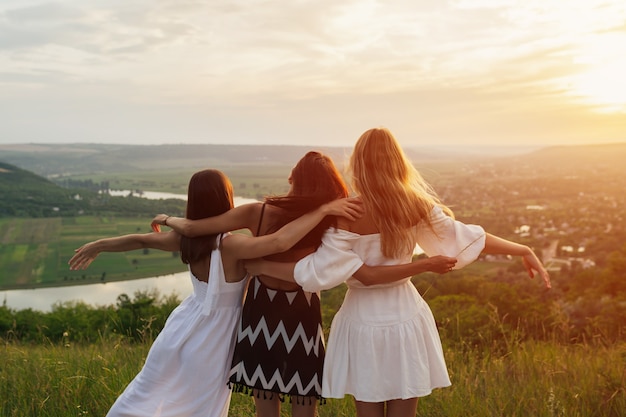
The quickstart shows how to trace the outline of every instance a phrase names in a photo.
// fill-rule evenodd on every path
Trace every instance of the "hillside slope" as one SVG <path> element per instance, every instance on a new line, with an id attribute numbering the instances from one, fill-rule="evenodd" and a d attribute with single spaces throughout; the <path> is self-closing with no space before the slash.
<path id="1" fill-rule="evenodd" d="M 0 201 L 0 217 L 8 216 L 23 217 L 47 217 L 55 215 L 71 215 L 76 214 L 84 208 L 84 203 L 76 198 L 71 191 L 63 188 L 40 176 L 10 164 L 0 161 L 0 193 L 3 197 Z"/>

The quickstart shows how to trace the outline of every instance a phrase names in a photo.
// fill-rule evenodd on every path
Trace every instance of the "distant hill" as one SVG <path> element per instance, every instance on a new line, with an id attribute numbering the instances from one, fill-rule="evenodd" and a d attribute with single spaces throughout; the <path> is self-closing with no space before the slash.
<path id="1" fill-rule="evenodd" d="M 28 144 L 0 145 L 0 160 L 46 177 L 100 173 L 164 170 L 183 168 L 191 171 L 208 167 L 222 169 L 239 165 L 282 166 L 295 164 L 307 151 L 316 150 L 326 153 L 341 167 L 346 163 L 352 151 L 351 147 L 283 146 L 275 145 L 221 145 L 209 144 L 203 145 L 181 144 L 159 145 L 135 145 L 81 144 Z M 411 160 L 420 165 L 442 162 L 489 160 L 527 169 L 550 169 L 559 168 L 567 170 L 607 164 L 621 167 L 626 155 L 626 142 L 613 144 L 545 147 L 537 150 L 521 149 L 516 153 L 504 148 L 484 149 L 475 149 L 467 147 L 406 148 L 405 151 Z"/>
<path id="2" fill-rule="evenodd" d="M 43 176 L 73 175 L 90 174 L 100 172 L 128 172 L 138 170 L 143 170 L 188 168 L 192 170 L 210 167 L 218 168 L 231 167 L 235 165 L 293 165 L 307 152 L 311 150 L 320 151 L 332 157 L 336 164 L 341 167 L 347 162 L 352 151 L 351 147 L 280 146 L 276 145 L 216 145 L 212 144 L 200 145 L 183 144 L 171 145 L 132 145 L 86 144 L 38 144 L 0 145 L 0 159 Z M 452 149 L 445 151 L 422 148 L 420 149 L 404 149 L 408 156 L 416 162 L 423 161 L 429 162 L 467 155 L 464 151 Z"/>
<path id="3" fill-rule="evenodd" d="M 10 216 L 21 217 L 47 217 L 61 214 L 66 215 L 75 214 L 84 209 L 84 202 L 76 199 L 70 190 L 62 188 L 42 177 L 13 165 L 0 161 L 0 193 L 3 197 L 0 201 L 0 217 Z"/>
<path id="4" fill-rule="evenodd" d="M 574 174 L 581 175 L 591 171 L 595 173 L 604 172 L 614 175 L 626 174 L 626 142 L 620 143 L 589 145 L 555 146 L 543 148 L 523 155 L 501 159 L 500 162 L 522 170 L 540 173 L 566 174 L 570 175 Z"/>
<path id="5" fill-rule="evenodd" d="M 28 217 L 37 218 L 41 217 L 72 216 L 80 214 L 122 214 L 126 216 L 152 216 L 160 212 L 176 213 L 180 215 L 184 210 L 185 202 L 177 199 L 155 200 L 134 197 L 113 197 L 106 194 L 101 195 L 96 192 L 83 189 L 69 189 L 61 187 L 47 179 L 11 164 L 0 161 L 0 213 L 0 217 Z"/>
<path id="6" fill-rule="evenodd" d="M 315 149 L 331 155 L 338 162 L 349 156 L 350 148 L 316 148 L 301 146 L 206 145 L 121 145 L 99 144 L 26 144 L 24 145 L 0 145 L 0 159 L 45 176 L 65 174 L 88 174 L 96 172 L 126 172 L 138 170 L 171 169 L 182 168 L 199 169 L 209 167 L 221 168 L 240 164 L 253 165 L 292 165 L 308 151 Z"/>
<path id="7" fill-rule="evenodd" d="M 626 142 L 621 143 L 602 144 L 592 145 L 558 146 L 546 147 L 528 154 L 528 157 L 534 159 L 538 162 L 558 161 L 560 163 L 579 164 L 580 162 L 597 163 L 622 163 L 626 155 Z"/>

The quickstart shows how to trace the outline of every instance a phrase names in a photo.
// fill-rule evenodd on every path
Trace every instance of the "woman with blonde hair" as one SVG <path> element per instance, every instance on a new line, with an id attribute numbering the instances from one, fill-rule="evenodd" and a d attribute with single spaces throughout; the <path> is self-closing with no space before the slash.
<path id="1" fill-rule="evenodd" d="M 327 231 L 317 251 L 294 264 L 281 264 L 265 261 L 246 261 L 246 267 L 251 274 L 264 274 L 296 282 L 309 292 L 331 288 L 345 281 L 348 287 L 344 300 L 331 325 L 323 376 L 322 395 L 329 398 L 343 398 L 347 393 L 354 397 L 358 417 L 415 417 L 418 398 L 429 395 L 435 388 L 450 386 L 450 382 L 436 325 L 430 309 L 410 281 L 411 275 L 423 271 L 423 265 L 409 263 L 417 243 L 429 257 L 445 256 L 455 260 L 454 268 L 458 269 L 472 262 L 482 253 L 505 254 L 521 256 L 530 276 L 538 272 L 550 288 L 549 275 L 533 251 L 528 247 L 488 234 L 479 225 L 466 225 L 454 219 L 452 211 L 441 202 L 434 191 L 409 161 L 391 132 L 385 128 L 375 128 L 364 132 L 357 142 L 350 160 L 353 187 L 363 202 L 366 214 L 353 221 L 339 220 L 337 228 Z M 398 279 L 392 276 L 385 282 L 375 280 L 368 286 L 354 277 L 365 266 L 396 265 L 388 268 L 404 268 L 404 278 Z"/>

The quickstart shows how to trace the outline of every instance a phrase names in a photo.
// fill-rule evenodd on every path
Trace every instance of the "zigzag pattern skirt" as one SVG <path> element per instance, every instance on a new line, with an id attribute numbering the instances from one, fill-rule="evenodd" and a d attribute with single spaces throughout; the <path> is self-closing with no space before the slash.
<path id="1" fill-rule="evenodd" d="M 230 385 L 238 392 L 248 391 L 252 388 L 277 393 L 282 400 L 284 395 L 321 398 L 321 385 L 325 348 L 319 295 L 298 289 L 294 291 L 274 290 L 265 285 L 255 276 L 250 282 L 242 311 L 229 381 Z"/>

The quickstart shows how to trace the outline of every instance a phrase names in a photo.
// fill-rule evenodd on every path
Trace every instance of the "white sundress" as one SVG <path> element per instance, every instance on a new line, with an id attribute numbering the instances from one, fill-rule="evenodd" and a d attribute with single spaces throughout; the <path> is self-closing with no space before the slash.
<path id="1" fill-rule="evenodd" d="M 434 389 L 451 385 L 437 328 L 431 310 L 408 278 L 397 282 L 366 287 L 351 276 L 363 265 L 391 265 L 410 262 L 412 253 L 393 259 L 382 256 L 380 234 L 362 235 L 343 230 L 331 229 L 323 237 L 322 244 L 316 252 L 300 260 L 296 265 L 294 273 L 296 281 L 307 291 L 318 291 L 330 288 L 346 281 L 348 289 L 341 307 L 333 320 L 328 340 L 322 386 L 322 396 L 328 398 L 342 398 L 347 394 L 353 395 L 357 401 L 377 402 L 426 396 Z M 484 248 L 485 233 L 481 226 L 463 224 L 447 216 L 437 206 L 431 213 L 431 228 L 424 224 L 416 225 L 417 243 L 428 256 L 444 255 L 458 258 L 455 270 L 473 262 Z"/>
<path id="2" fill-rule="evenodd" d="M 234 346 L 236 327 L 240 314 L 246 279 L 233 283 L 226 283 L 219 249 L 212 251 L 208 284 L 199 280 L 190 273 L 194 291 L 169 316 L 164 327 L 152 345 L 141 370 L 117 399 L 106 417 L 227 417 L 231 393 L 227 383 Z"/>

